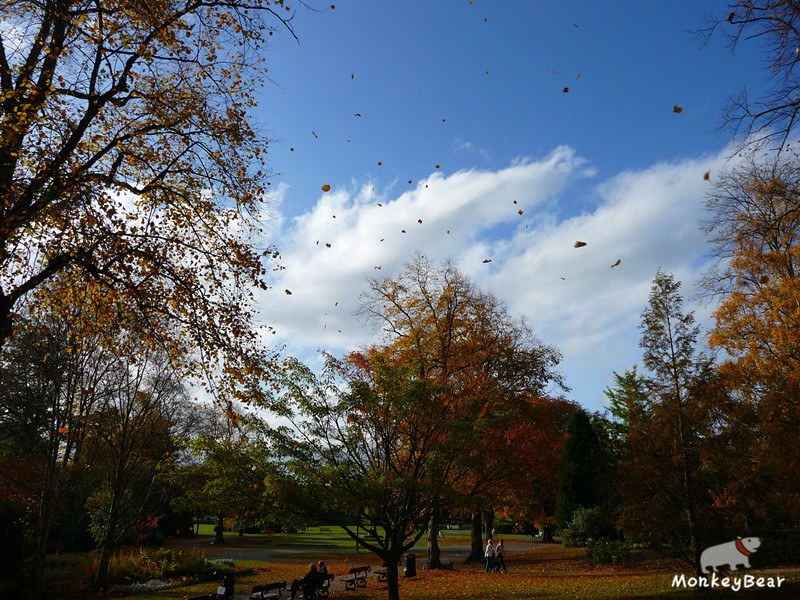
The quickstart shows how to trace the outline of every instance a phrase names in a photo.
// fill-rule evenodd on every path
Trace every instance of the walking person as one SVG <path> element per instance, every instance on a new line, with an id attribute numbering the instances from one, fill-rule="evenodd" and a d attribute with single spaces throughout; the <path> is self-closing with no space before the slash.
<path id="1" fill-rule="evenodd" d="M 495 548 L 495 566 L 498 572 L 502 569 L 504 573 L 508 573 L 504 560 L 505 553 L 504 546 L 502 538 Z"/>
<path id="2" fill-rule="evenodd" d="M 493 540 L 489 537 L 485 550 L 485 572 L 493 572 L 494 565 L 495 549 L 493 545 Z"/>

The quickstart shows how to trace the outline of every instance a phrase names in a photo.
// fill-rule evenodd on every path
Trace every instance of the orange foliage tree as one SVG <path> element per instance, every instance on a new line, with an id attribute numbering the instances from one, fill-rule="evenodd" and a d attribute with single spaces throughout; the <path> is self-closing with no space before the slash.
<path id="1" fill-rule="evenodd" d="M 408 366 L 413 376 L 430 384 L 435 392 L 434 401 L 448 408 L 452 419 L 493 424 L 486 434 L 467 432 L 472 444 L 471 452 L 459 456 L 461 470 L 448 484 L 452 492 L 450 505 L 460 504 L 477 514 L 486 509 L 494 489 L 500 487 L 516 468 L 517 449 L 508 445 L 504 432 L 513 431 L 519 415 L 527 409 L 527 398 L 545 395 L 548 386 L 565 387 L 555 368 L 561 358 L 557 350 L 539 341 L 525 321 L 513 319 L 504 304 L 490 294 L 481 291 L 450 263 L 436 265 L 418 254 L 395 279 L 371 280 L 369 291 L 363 295 L 361 313 L 383 329 L 384 336 L 381 344 L 371 350 Z M 437 539 L 438 525 L 436 514 L 430 524 L 429 568 L 440 567 Z M 482 557 L 480 523 L 473 518 L 472 553 L 476 558 Z"/>
<path id="2" fill-rule="evenodd" d="M 710 213 L 706 226 L 721 264 L 706 277 L 708 288 L 721 297 L 709 343 L 725 350 L 729 358 L 721 368 L 737 400 L 735 421 L 741 424 L 737 435 L 732 435 L 749 458 L 736 481 L 732 481 L 729 496 L 751 498 L 751 517 L 766 517 L 769 509 L 781 505 L 795 512 L 800 508 L 800 497 L 793 474 L 800 466 L 800 438 L 797 434 L 797 424 L 800 417 L 800 211 L 800 159 L 788 150 L 777 157 L 764 159 L 751 156 L 723 176 L 708 198 L 707 207 Z"/>
<path id="3" fill-rule="evenodd" d="M 272 29 L 263 16 L 289 27 L 282 2 L 227 0 L 57 0 L 45 2 L 24 0 L 2 3 L 0 49 L 0 344 L 12 334 L 13 318 L 22 297 L 68 270 L 78 278 L 88 277 L 146 317 L 138 321 L 172 342 L 171 353 L 186 353 L 186 344 L 202 349 L 202 364 L 215 363 L 229 380 L 241 383 L 269 361 L 255 349 L 257 337 L 251 326 L 251 289 L 265 286 L 263 260 L 276 252 L 257 250 L 254 242 L 266 189 L 265 142 L 248 126 L 247 111 L 254 105 L 253 91 L 264 71 L 256 52 Z"/>

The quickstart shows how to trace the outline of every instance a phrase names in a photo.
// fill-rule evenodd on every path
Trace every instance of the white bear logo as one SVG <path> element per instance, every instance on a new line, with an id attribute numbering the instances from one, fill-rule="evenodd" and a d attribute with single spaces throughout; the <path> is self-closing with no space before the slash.
<path id="1" fill-rule="evenodd" d="M 701 573 L 707 573 L 710 566 L 712 571 L 717 572 L 718 567 L 726 565 L 733 571 L 737 570 L 737 566 L 741 565 L 745 568 L 750 568 L 749 560 L 749 556 L 758 549 L 761 544 L 761 539 L 756 537 L 739 538 L 735 540 L 707 548 L 702 553 L 700 559 L 701 569 Z"/>

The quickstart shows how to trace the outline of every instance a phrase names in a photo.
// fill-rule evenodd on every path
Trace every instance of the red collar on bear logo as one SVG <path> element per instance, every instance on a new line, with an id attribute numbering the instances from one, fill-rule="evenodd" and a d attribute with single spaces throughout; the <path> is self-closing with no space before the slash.
<path id="1" fill-rule="evenodd" d="M 747 550 L 744 546 L 741 541 L 741 539 L 737 539 L 735 542 L 736 549 L 741 553 L 745 555 L 746 556 L 750 556 L 751 552 Z"/>

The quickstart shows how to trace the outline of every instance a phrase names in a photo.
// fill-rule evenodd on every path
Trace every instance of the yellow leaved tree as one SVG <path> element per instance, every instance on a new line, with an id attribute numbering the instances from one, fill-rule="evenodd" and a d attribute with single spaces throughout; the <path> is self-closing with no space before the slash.
<path id="1" fill-rule="evenodd" d="M 229 0 L 20 0 L 0 6 L 0 345 L 12 334 L 14 316 L 24 298 L 50 281 L 90 280 L 127 311 L 137 311 L 139 324 L 177 356 L 190 356 L 195 366 L 210 367 L 230 383 L 244 384 L 265 361 L 252 326 L 252 288 L 265 288 L 266 260 L 277 255 L 274 248 L 256 248 L 266 188 L 265 143 L 248 124 L 247 111 L 254 105 L 253 92 L 264 72 L 257 52 L 276 26 L 292 32 L 284 2 Z"/>

